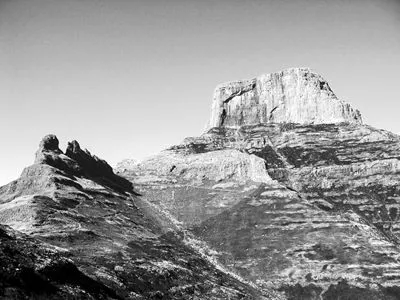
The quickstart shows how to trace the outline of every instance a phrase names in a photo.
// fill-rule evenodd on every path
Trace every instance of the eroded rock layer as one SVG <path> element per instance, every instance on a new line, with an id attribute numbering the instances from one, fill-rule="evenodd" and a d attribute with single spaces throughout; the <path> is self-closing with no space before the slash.
<path id="1" fill-rule="evenodd" d="M 269 292 L 254 287 L 238 276 L 230 274 L 221 266 L 217 265 L 205 247 L 199 247 L 196 238 L 180 228 L 178 223 L 135 192 L 131 183 L 115 174 L 106 162 L 81 149 L 77 142 L 70 143 L 65 154 L 58 147 L 58 139 L 54 136 L 46 136 L 40 145 L 35 163 L 24 170 L 20 178 L 0 188 L 0 222 L 30 236 L 28 244 L 26 236 L 21 234 L 11 237 L 0 228 L 0 299 L 222 299 L 227 297 L 231 299 L 274 299 Z"/>
<path id="2" fill-rule="evenodd" d="M 21 232 L 17 233 L 0 226 L 0 297 L 83 299 L 258 299 L 323 300 L 356 299 L 391 300 L 400 299 L 400 136 L 362 124 L 359 112 L 337 98 L 323 78 L 307 69 L 290 69 L 282 72 L 258 77 L 253 80 L 230 83 L 217 87 L 209 130 L 199 137 L 186 138 L 183 142 L 141 162 L 127 160 L 120 163 L 115 173 L 105 161 L 82 149 L 77 141 L 70 142 L 65 153 L 59 149 L 57 138 L 53 135 L 46 136 L 40 144 L 34 164 L 25 169 L 18 180 L 0 188 L 0 222 Z M 42 290 L 34 289 L 26 279 L 26 273 L 34 276 Z"/>
<path id="3" fill-rule="evenodd" d="M 164 208 L 197 236 L 205 240 L 216 252 L 221 264 L 263 288 L 275 288 L 289 299 L 369 299 L 400 299 L 400 254 L 398 233 L 400 204 L 398 200 L 400 194 L 398 190 L 400 158 L 400 138 L 396 135 L 364 125 L 340 123 L 312 125 L 290 124 L 264 124 L 244 126 L 237 128 L 216 127 L 200 137 L 186 138 L 182 144 L 174 146 L 151 159 L 125 168 L 123 172 L 151 202 Z M 218 157 L 221 152 L 230 150 L 263 159 L 268 180 L 248 177 L 252 172 L 236 173 L 235 177 L 221 171 L 221 177 L 210 177 L 209 170 L 223 169 L 223 160 L 215 159 L 213 168 L 187 163 L 182 173 L 167 172 L 150 166 L 175 164 L 170 157 L 183 157 L 181 161 L 189 162 L 198 157 Z M 200 174 L 194 181 L 184 175 Z M 233 160 L 231 164 L 241 165 L 241 160 Z"/>
<path id="4" fill-rule="evenodd" d="M 361 124 L 362 120 L 360 112 L 336 97 L 326 80 L 319 75 L 306 68 L 293 68 L 277 73 L 262 75 L 250 80 L 235 81 L 219 85 L 214 93 L 211 116 L 208 128 L 219 127 L 235 127 L 263 123 L 294 123 L 305 124 L 338 123 L 344 122 L 348 123 Z"/>

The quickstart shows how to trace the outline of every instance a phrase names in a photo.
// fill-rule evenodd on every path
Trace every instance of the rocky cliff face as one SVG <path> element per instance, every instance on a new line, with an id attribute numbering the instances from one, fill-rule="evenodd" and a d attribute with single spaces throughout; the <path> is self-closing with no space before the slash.
<path id="1" fill-rule="evenodd" d="M 336 97 L 325 80 L 307 69 L 290 69 L 282 72 L 259 77 L 253 80 L 228 83 L 216 88 L 209 130 L 201 136 L 189 138 L 152 158 L 136 164 L 120 166 L 120 174 L 129 179 L 149 201 L 166 210 L 188 230 L 211 246 L 221 264 L 262 288 L 274 289 L 287 299 L 400 299 L 399 194 L 400 136 L 362 124 L 360 113 Z M 234 160 L 221 159 L 221 153 L 241 152 Z M 257 164 L 250 164 L 250 157 L 256 157 Z M 226 172 L 227 163 L 234 173 Z M 244 164 L 247 171 L 241 173 Z M 263 176 L 248 176 L 255 173 Z"/>
<path id="2" fill-rule="evenodd" d="M 146 177 L 154 160 L 143 162 L 132 170 L 123 172 L 150 201 L 166 209 L 188 229 L 211 245 L 222 264 L 263 288 L 275 288 L 284 293 L 287 299 L 374 299 L 398 299 L 400 282 L 400 252 L 397 235 L 398 219 L 397 188 L 400 139 L 395 135 L 363 125 L 307 125 L 267 124 L 255 126 L 244 126 L 239 129 L 215 128 L 199 138 L 190 138 L 157 156 L 158 165 L 167 164 L 171 155 L 183 155 L 188 160 L 199 155 L 218 156 L 218 152 L 234 149 L 250 156 L 256 156 L 263 159 L 269 180 L 232 177 L 207 178 L 194 182 L 188 181 L 178 173 L 169 173 L 167 182 L 165 172 L 155 168 L 151 177 Z"/>
<path id="3" fill-rule="evenodd" d="M 264 159 L 268 173 L 273 181 L 261 184 L 248 195 L 244 195 L 229 205 L 225 205 L 225 210 L 188 226 L 213 246 L 219 252 L 224 263 L 239 271 L 241 275 L 263 284 L 279 285 L 291 300 L 306 294 L 303 299 L 331 299 L 330 293 L 335 291 L 337 298 L 351 295 L 356 299 L 373 295 L 377 299 L 398 299 L 399 273 L 398 223 L 399 193 L 397 186 L 399 181 L 398 168 L 400 149 L 400 138 L 388 132 L 363 125 L 325 124 L 317 125 L 273 124 L 245 126 L 238 129 L 215 128 L 201 137 L 188 139 L 182 144 L 174 147 L 169 151 L 182 151 L 193 154 L 199 149 L 213 152 L 222 149 L 240 149 L 244 152 Z M 344 290 L 339 294 L 336 283 L 346 281 Z M 377 285 L 371 290 L 367 287 Z"/>
<path id="4" fill-rule="evenodd" d="M 238 127 L 242 125 L 250 125 L 262 123 L 293 123 L 306 124 L 339 123 L 343 122 L 361 125 L 362 121 L 359 111 L 353 108 L 347 103 L 337 98 L 326 81 L 319 75 L 306 68 L 297 68 L 295 69 L 288 69 L 281 72 L 263 75 L 250 80 L 235 81 L 219 85 L 215 91 L 213 100 L 211 117 L 208 128 L 219 127 Z"/>
<path id="5" fill-rule="evenodd" d="M 115 173 L 106 162 L 80 147 L 77 141 L 69 143 L 65 153 L 59 149 L 57 138 L 53 135 L 46 136 L 39 145 L 34 164 L 25 169 L 18 180 L 0 188 L 0 223 L 12 227 L 0 227 L 0 298 L 81 299 L 255 299 L 326 300 L 353 299 L 394 300 L 400 298 L 400 136 L 362 124 L 359 112 L 337 99 L 323 78 L 307 69 L 291 69 L 279 73 L 262 76 L 250 81 L 226 84 L 217 88 L 209 130 L 199 137 L 191 137 L 142 162 L 127 160 L 119 163 Z"/>

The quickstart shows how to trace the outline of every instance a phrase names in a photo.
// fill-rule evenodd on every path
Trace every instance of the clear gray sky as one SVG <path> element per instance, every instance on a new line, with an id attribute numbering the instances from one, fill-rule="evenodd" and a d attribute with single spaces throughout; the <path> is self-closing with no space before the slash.
<path id="1" fill-rule="evenodd" d="M 264 0 L 197 0 L 0 0 L 0 132 L 1 138 L 0 185 L 18 177 L 24 167 L 31 164 L 40 139 L 47 133 L 56 133 L 63 149 L 67 141 L 77 139 L 84 147 L 113 164 L 125 158 L 142 158 L 180 141 L 185 137 L 199 135 L 208 119 L 214 86 L 221 82 L 252 77 L 290 67 L 310 67 L 326 78 L 337 95 L 361 110 L 366 123 L 399 133 L 400 41 L 400 0 Z"/>

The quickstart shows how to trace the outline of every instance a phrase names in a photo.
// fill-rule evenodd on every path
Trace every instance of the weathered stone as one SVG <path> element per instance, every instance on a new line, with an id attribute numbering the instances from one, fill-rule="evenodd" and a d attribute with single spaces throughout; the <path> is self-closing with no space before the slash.
<path id="1" fill-rule="evenodd" d="M 147 176 L 155 176 L 160 179 L 178 175 L 181 181 L 190 182 L 190 184 L 201 184 L 206 181 L 213 181 L 218 182 L 226 180 L 234 180 L 244 184 L 249 181 L 260 182 L 270 182 L 271 180 L 267 172 L 264 160 L 254 155 L 248 155 L 236 150 L 220 150 L 220 151 L 201 153 L 192 155 L 188 155 L 177 152 L 164 152 L 135 165 L 130 165 L 131 169 L 133 167 L 140 176 L 137 180 L 143 180 Z M 125 170 L 129 167 L 125 165 L 121 170 Z"/>
<path id="2" fill-rule="evenodd" d="M 43 138 L 36 153 L 35 164 L 32 168 L 40 169 L 39 165 L 48 165 L 72 175 L 79 177 L 85 176 L 104 185 L 124 191 L 132 192 L 132 184 L 127 180 L 114 174 L 112 167 L 105 161 L 90 153 L 87 149 L 82 150 L 78 142 L 76 141 L 69 142 L 65 154 L 58 148 L 59 141 L 55 135 L 48 135 Z"/>
<path id="3" fill-rule="evenodd" d="M 39 148 L 36 153 L 35 158 L 35 163 L 45 163 L 50 161 L 54 158 L 52 157 L 62 154 L 62 152 L 59 148 L 59 142 L 56 136 L 52 134 L 49 134 L 44 137 L 41 141 L 39 145 Z"/>
<path id="4" fill-rule="evenodd" d="M 337 98 L 326 81 L 319 75 L 306 68 L 297 68 L 295 69 L 288 69 L 281 72 L 263 75 L 250 80 L 235 81 L 219 85 L 215 90 L 210 121 L 207 128 L 220 127 L 238 127 L 242 125 L 249 125 L 263 123 L 296 123 L 305 124 L 338 123 L 343 122 L 357 124 L 362 124 L 361 115 L 358 110 L 354 109 L 347 103 Z"/>
<path id="5" fill-rule="evenodd" d="M 59 148 L 59 142 L 57 138 L 54 134 L 48 134 L 50 135 L 46 135 L 41 141 L 39 145 L 39 150 L 46 151 L 53 151 L 57 153 L 61 153 L 61 151 Z"/>
<path id="6" fill-rule="evenodd" d="M 55 142 L 43 147 L 44 159 L 25 169 L 20 178 L 0 188 L 0 223 L 8 225 L 30 236 L 30 244 L 26 243 L 26 236 L 21 234 L 11 241 L 0 225 L 0 298 L 11 299 L 39 298 L 44 299 L 190 299 L 225 299 L 271 299 L 268 289 L 260 290 L 215 263 L 206 248 L 197 246 L 199 242 L 164 211 L 135 194 L 131 188 L 121 188 L 121 180 L 128 181 L 114 174 L 107 163 L 86 151 L 82 150 L 77 142 L 70 142 L 65 155 L 55 147 Z M 58 256 L 69 259 L 59 264 Z M 54 249 L 53 253 L 45 252 L 49 245 Z"/>
<path id="7" fill-rule="evenodd" d="M 66 155 L 72 159 L 78 162 L 78 163 L 84 171 L 94 176 L 108 176 L 114 173 L 113 172 L 112 168 L 106 161 L 101 159 L 96 156 L 91 154 L 87 149 L 82 150 L 78 142 L 74 140 L 74 141 L 68 143 L 66 151 Z"/>
<path id="8" fill-rule="evenodd" d="M 400 136 L 362 124 L 359 112 L 337 98 L 323 78 L 307 69 L 290 69 L 280 73 L 261 76 L 253 80 L 222 85 L 217 89 L 209 131 L 199 137 L 191 137 L 157 155 L 138 163 L 128 161 L 118 164 L 115 175 L 107 163 L 81 148 L 76 141 L 69 143 L 65 155 L 58 148 L 58 140 L 53 136 L 46 137 L 41 144 L 35 164 L 25 169 L 19 179 L 0 188 L 0 222 L 31 235 L 39 248 L 46 242 L 68 251 L 69 257 L 82 273 L 108 288 L 122 299 L 302 299 L 306 300 L 354 299 L 399 300 L 400 286 Z M 1 239 L 0 254 L 18 279 L 17 267 L 8 263 L 11 251 L 3 251 Z M 94 297 L 107 297 L 108 289 L 94 296 L 84 287 L 76 287 L 73 280 L 70 291 L 82 291 Z M 132 182 L 141 195 L 135 194 L 130 183 L 117 175 L 122 175 Z M 7 235 L 0 229 L 0 239 Z M 0 266 L 0 277 L 6 273 Z"/>
<path id="9" fill-rule="evenodd" d="M 185 227 L 212 247 L 219 262 L 261 288 L 275 288 L 289 299 L 364 299 L 367 295 L 379 300 L 397 299 L 400 285 L 400 191 L 398 187 L 400 170 L 400 136 L 362 124 L 359 112 L 337 98 L 324 79 L 306 69 L 290 69 L 280 73 L 261 76 L 253 80 L 230 83 L 217 88 L 214 101 L 210 127 L 202 136 L 188 138 L 151 159 L 124 168 L 120 174 L 130 179 L 150 202 L 165 209 Z M 262 158 L 269 180 L 253 180 L 248 176 L 241 177 L 239 167 L 242 161 L 248 161 L 254 156 Z M 227 164 L 223 157 L 236 152 L 242 153 Z M 234 172 L 226 172 L 226 165 L 237 166 Z M 255 166 L 248 163 L 248 171 Z"/>
<path id="10" fill-rule="evenodd" d="M 137 160 L 131 159 L 125 159 L 116 164 L 115 171 L 117 172 L 121 172 L 126 171 L 132 169 L 139 163 Z"/>
<path id="11" fill-rule="evenodd" d="M 376 299 L 391 299 L 392 291 L 397 291 L 400 284 L 400 277 L 392 275 L 400 271 L 400 251 L 397 240 L 399 221 L 398 189 L 400 160 L 400 138 L 388 132 L 357 124 L 321 124 L 317 125 L 283 124 L 260 124 L 235 128 L 218 127 L 197 138 L 187 138 L 182 144 L 174 146 L 154 158 L 141 163 L 122 173 L 133 181 L 149 201 L 166 209 L 184 225 L 212 246 L 222 264 L 263 287 L 274 287 L 284 292 L 289 299 L 328 299 L 350 295 L 363 298 L 367 293 L 376 295 Z M 210 176 L 215 173 L 208 162 L 214 157 L 216 166 L 221 164 L 220 152 L 239 151 L 244 155 L 263 157 L 270 179 L 266 181 L 240 181 L 240 177 L 221 172 L 221 178 Z M 167 168 L 176 163 L 171 157 L 185 157 L 184 174 L 200 174 L 204 180 L 185 180 L 177 168 L 168 173 Z M 209 157 L 203 164 L 195 157 Z M 240 160 L 235 159 L 232 164 L 240 164 Z M 347 282 L 342 285 L 337 286 L 337 282 Z"/>

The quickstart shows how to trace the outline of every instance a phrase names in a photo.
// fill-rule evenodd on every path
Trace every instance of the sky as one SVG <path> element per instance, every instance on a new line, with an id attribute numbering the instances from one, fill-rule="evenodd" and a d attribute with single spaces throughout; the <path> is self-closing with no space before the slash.
<path id="1" fill-rule="evenodd" d="M 261 74 L 275 72 L 290 67 L 309 67 L 323 76 L 339 98 L 349 102 L 361 111 L 365 123 L 399 133 L 400 41 L 400 0 L 247 0 L 130 0 L 0 0 L 0 186 L 16 179 L 24 168 L 33 163 L 35 152 L 42 137 L 50 133 L 57 134 L 63 151 L 67 142 L 76 139 L 82 146 L 113 165 L 125 158 L 142 159 L 180 142 L 187 136 L 196 136 L 201 134 L 209 117 L 213 91 L 217 84 L 232 80 L 251 78 Z"/>

